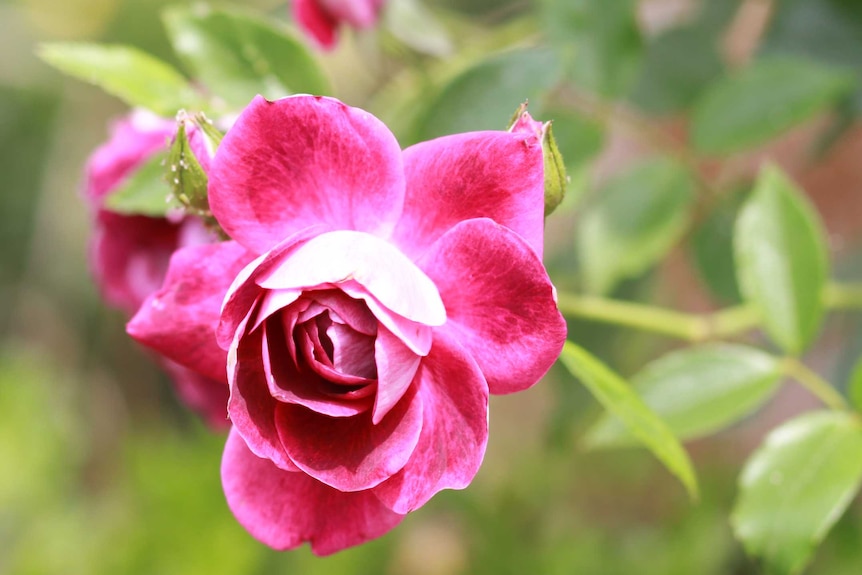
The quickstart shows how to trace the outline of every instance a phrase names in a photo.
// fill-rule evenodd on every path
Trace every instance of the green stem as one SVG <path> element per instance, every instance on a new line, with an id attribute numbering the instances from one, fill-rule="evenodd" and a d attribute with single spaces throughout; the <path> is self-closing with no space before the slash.
<path id="1" fill-rule="evenodd" d="M 856 283 L 844 284 L 832 283 L 827 286 L 825 291 L 824 298 L 826 306 L 831 309 L 862 309 L 862 284 Z"/>
<path id="2" fill-rule="evenodd" d="M 563 315 L 628 327 L 665 335 L 692 342 L 732 337 L 758 327 L 760 323 L 760 316 L 753 307 L 745 305 L 731 307 L 709 314 L 693 314 L 675 311 L 632 302 L 560 292 L 558 296 L 558 306 Z M 832 283 L 827 286 L 824 293 L 825 306 L 830 309 L 862 309 L 862 284 L 844 284 Z"/>
<path id="3" fill-rule="evenodd" d="M 578 296 L 566 293 L 558 293 L 558 307 L 563 314 L 605 323 L 610 323 L 658 333 L 682 339 L 695 341 L 700 338 L 703 327 L 696 317 L 687 314 L 636 303 L 588 296 Z"/>
<path id="4" fill-rule="evenodd" d="M 606 323 L 610 323 L 665 335 L 693 342 L 697 342 L 715 338 L 728 337 L 744 332 L 758 325 L 758 318 L 752 309 L 744 306 L 734 307 L 711 314 L 697 315 L 668 310 L 631 302 L 587 296 L 579 296 L 560 292 L 558 296 L 558 305 L 561 312 L 565 315 Z"/>
<path id="5" fill-rule="evenodd" d="M 797 359 L 792 357 L 785 357 L 782 361 L 782 370 L 785 375 L 794 379 L 827 406 L 835 410 L 848 411 L 850 408 L 842 395 L 836 391 L 834 387 L 820 376 Z"/>

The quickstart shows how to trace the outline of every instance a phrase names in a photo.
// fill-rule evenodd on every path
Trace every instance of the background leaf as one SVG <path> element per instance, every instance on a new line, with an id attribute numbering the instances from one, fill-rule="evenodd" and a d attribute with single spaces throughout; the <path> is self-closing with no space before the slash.
<path id="1" fill-rule="evenodd" d="M 855 74 L 857 78 L 862 77 L 862 4 L 854 0 L 783 0 L 776 4 L 769 28 L 759 48 L 759 52 L 765 55 L 792 54 L 813 59 L 828 65 L 845 69 Z M 856 111 L 862 110 L 862 90 L 857 89 L 854 99 Z"/>
<path id="2" fill-rule="evenodd" d="M 848 385 L 848 395 L 852 403 L 856 410 L 862 412 L 862 357 L 855 362 Z"/>
<path id="3" fill-rule="evenodd" d="M 707 215 L 690 237 L 689 251 L 699 275 L 714 296 L 723 303 L 734 304 L 742 301 L 735 272 L 733 241 L 733 229 L 745 195 L 741 193 L 728 193 Z"/>
<path id="4" fill-rule="evenodd" d="M 801 353 L 817 334 L 823 315 L 822 294 L 828 274 L 827 248 L 817 215 L 800 190 L 776 167 L 768 166 L 762 170 L 751 196 L 746 202 L 736 223 L 734 242 L 738 280 L 745 300 L 757 308 L 762 317 L 765 329 L 773 340 L 786 351 L 795 354 Z"/>
<path id="5" fill-rule="evenodd" d="M 592 394 L 606 409 L 623 422 L 631 433 L 646 447 L 681 481 L 692 498 L 696 498 L 698 490 L 695 474 L 687 454 L 677 439 L 663 421 L 647 407 L 623 379 L 582 348 L 570 342 L 566 342 L 562 351 L 561 360 L 564 366 L 580 381 L 587 387 Z"/>
<path id="6" fill-rule="evenodd" d="M 119 213 L 145 215 L 153 217 L 164 217 L 172 203 L 167 201 L 171 194 L 171 190 L 165 179 L 167 149 L 165 152 L 154 156 L 134 171 L 118 189 L 106 197 L 105 202 L 106 208 Z"/>
<path id="7" fill-rule="evenodd" d="M 720 79 L 711 86 L 696 105 L 692 119 L 692 139 L 696 148 L 707 154 L 728 154 L 762 144 L 822 112 L 853 91 L 855 84 L 853 76 L 804 58 L 775 57 L 758 60 L 734 75 Z"/>
<path id="8" fill-rule="evenodd" d="M 680 350 L 653 361 L 631 379 L 633 388 L 647 406 L 666 423 L 677 438 L 686 440 L 710 434 L 736 422 L 763 404 L 774 392 L 781 375 L 778 360 L 757 349 L 739 345 L 713 344 Z M 592 447 L 614 447 L 634 445 L 636 441 L 619 420 L 606 414 L 586 433 L 585 442 Z"/>
<path id="9" fill-rule="evenodd" d="M 789 574 L 801 571 L 814 549 L 848 506 L 862 482 L 862 428 L 857 418 L 849 413 L 817 411 L 805 414 L 784 424 L 769 434 L 764 443 L 747 462 L 740 479 L 739 494 L 732 516 L 732 523 L 736 536 L 742 541 L 748 552 L 761 558 L 770 573 Z"/>
<path id="10" fill-rule="evenodd" d="M 594 201 L 585 206 L 576 233 L 578 254 L 583 267 L 584 281 L 587 291 L 600 294 L 608 292 L 621 280 L 637 276 L 661 259 L 680 237 L 688 222 L 689 207 L 694 195 L 694 185 L 688 172 L 673 160 L 665 157 L 657 157 L 636 165 L 609 180 L 595 195 Z"/>
<path id="11" fill-rule="evenodd" d="M 481 61 L 456 76 L 431 98 L 419 114 L 414 126 L 413 141 L 421 141 L 444 135 L 476 130 L 504 130 L 513 112 L 523 101 L 541 101 L 540 97 L 557 82 L 560 72 L 559 61 L 554 53 L 547 49 L 521 49 L 502 53 Z M 541 119 L 539 114 L 532 114 Z"/>
<path id="12" fill-rule="evenodd" d="M 204 108 L 203 103 L 184 77 L 170 65 L 148 54 L 130 46 L 89 44 L 51 43 L 40 46 L 39 54 L 45 61 L 65 73 L 98 86 L 133 107 L 143 107 L 163 116 L 172 117 L 182 108 Z"/>
<path id="13" fill-rule="evenodd" d="M 202 81 L 217 97 L 222 98 L 232 110 L 244 107 L 259 93 L 270 100 L 296 93 L 327 94 L 331 92 L 328 81 L 303 43 L 272 23 L 235 11 L 215 10 L 199 5 L 192 8 L 176 7 L 164 12 L 164 21 L 175 50 L 196 78 Z"/>
<path id="14" fill-rule="evenodd" d="M 543 22 L 546 32 L 566 63 L 567 77 L 580 88 L 608 98 L 622 95 L 628 91 L 637 73 L 642 57 L 642 42 L 635 16 L 634 3 L 630 0 L 618 0 L 611 2 L 597 2 L 593 0 L 544 0 L 541 5 Z"/>

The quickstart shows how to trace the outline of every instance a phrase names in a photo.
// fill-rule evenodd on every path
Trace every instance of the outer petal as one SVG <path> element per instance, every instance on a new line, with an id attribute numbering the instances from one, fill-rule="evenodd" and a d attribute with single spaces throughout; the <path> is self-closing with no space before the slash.
<path id="1" fill-rule="evenodd" d="M 450 228 L 463 220 L 486 217 L 508 227 L 523 237 L 541 258 L 543 241 L 544 176 L 542 145 L 534 135 L 503 132 L 475 132 L 444 137 L 412 146 L 403 152 L 407 182 L 407 193 L 402 216 L 393 235 L 393 241 L 414 260 Z"/>
<path id="2" fill-rule="evenodd" d="M 389 507 L 399 513 L 406 513 L 420 507 L 439 491 L 446 488 L 459 489 L 466 487 L 475 475 L 483 459 L 488 437 L 488 388 L 482 374 L 469 354 L 456 343 L 436 329 L 434 344 L 429 355 L 423 359 L 415 380 L 423 406 L 423 427 L 419 442 L 406 466 L 398 473 L 374 489 L 374 493 Z"/>
<path id="3" fill-rule="evenodd" d="M 176 129 L 176 122 L 162 118 L 141 110 L 137 110 L 129 116 L 112 124 L 110 140 L 100 146 L 89 158 L 86 170 L 86 197 L 94 207 L 100 206 L 104 197 L 118 187 L 132 171 L 160 151 L 166 151 L 171 137 Z"/>
<path id="4" fill-rule="evenodd" d="M 413 391 L 409 391 L 379 424 L 373 426 L 369 412 L 350 417 L 334 418 L 314 412 L 301 406 L 285 403 L 279 404 L 276 414 L 276 425 L 283 445 L 291 460 L 301 469 L 313 477 L 341 491 L 357 491 L 374 487 L 397 472 L 406 464 L 418 441 L 422 424 L 422 403 Z"/>
<path id="5" fill-rule="evenodd" d="M 105 299 L 112 305 L 119 307 L 129 314 L 133 314 L 150 294 L 158 290 L 162 285 L 171 255 L 177 248 L 180 241 L 180 227 L 166 220 L 141 216 L 128 216 L 100 210 L 96 222 L 96 232 L 90 247 L 91 263 L 96 281 Z"/>
<path id="6" fill-rule="evenodd" d="M 541 262 L 528 244 L 512 231 L 487 219 L 465 221 L 456 226 L 438 241 L 418 263 L 437 285 L 447 309 L 448 321 L 444 327 L 475 359 L 487 380 L 491 393 L 500 394 L 523 390 L 537 382 L 558 357 L 566 336 L 566 324 L 556 306 L 554 289 Z"/>
<path id="7" fill-rule="evenodd" d="M 387 236 L 401 213 L 404 191 L 404 175 L 398 143 L 385 125 L 369 113 L 346 105 L 334 99 L 309 96 L 294 96 L 271 102 L 257 96 L 245 110 L 222 141 L 211 166 L 209 198 L 212 211 L 228 235 L 256 253 L 266 252 L 287 236 L 316 223 L 328 224 L 336 229 L 357 230 Z"/>
<path id="8" fill-rule="evenodd" d="M 240 523 L 256 538 L 268 545 L 280 550 L 292 549 L 307 541 L 316 555 L 327 555 L 383 535 L 400 522 L 404 516 L 388 510 L 371 492 L 346 493 L 335 490 L 300 472 L 290 472 L 279 469 L 267 460 L 259 458 L 249 451 L 242 439 L 234 429 L 230 434 L 226 445 L 221 468 L 222 481 L 228 505 Z"/>
<path id="9" fill-rule="evenodd" d="M 138 341 L 152 348 L 174 361 L 212 379 L 226 383 L 227 353 L 218 346 L 215 336 L 222 301 L 233 278 L 252 257 L 244 248 L 234 242 L 221 243 L 187 247 L 176 252 L 172 257 L 163 289 L 149 296 L 127 326 L 128 333 Z"/>

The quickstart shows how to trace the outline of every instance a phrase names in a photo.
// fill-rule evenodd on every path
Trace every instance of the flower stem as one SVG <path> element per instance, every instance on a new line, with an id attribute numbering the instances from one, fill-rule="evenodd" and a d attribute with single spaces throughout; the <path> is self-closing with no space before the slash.
<path id="1" fill-rule="evenodd" d="M 567 293 L 558 293 L 558 307 L 564 315 L 606 323 L 610 323 L 665 335 L 693 342 L 703 341 L 714 338 L 728 337 L 744 332 L 758 325 L 758 317 L 751 308 L 744 306 L 734 307 L 710 314 L 691 314 L 658 308 L 638 303 L 587 296 L 578 296 Z"/>
<path id="2" fill-rule="evenodd" d="M 843 284 L 833 283 L 827 286 L 824 294 L 824 298 L 826 306 L 831 309 L 862 309 L 862 284 L 856 283 Z"/>
<path id="3" fill-rule="evenodd" d="M 794 379 L 827 406 L 835 410 L 848 411 L 850 408 L 843 396 L 836 391 L 834 387 L 820 376 L 797 359 L 793 357 L 785 357 L 782 361 L 782 370 L 785 375 Z"/>
<path id="4" fill-rule="evenodd" d="M 665 335 L 692 342 L 733 337 L 760 326 L 760 318 L 755 308 L 745 305 L 734 306 L 708 314 L 693 314 L 675 311 L 638 303 L 591 296 L 584 296 L 563 292 L 558 292 L 558 307 L 564 315 L 605 323 L 613 324 Z M 828 309 L 862 309 L 862 284 L 847 284 L 831 283 L 825 288 L 824 301 Z"/>

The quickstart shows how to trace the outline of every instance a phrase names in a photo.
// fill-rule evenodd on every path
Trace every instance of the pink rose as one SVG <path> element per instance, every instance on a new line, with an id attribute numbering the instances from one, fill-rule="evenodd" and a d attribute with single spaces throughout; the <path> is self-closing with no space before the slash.
<path id="1" fill-rule="evenodd" d="M 293 0 L 292 9 L 294 19 L 304 31 L 322 47 L 329 49 L 335 45 L 337 37 L 337 30 L 343 23 L 358 29 L 371 27 L 376 23 L 385 0 Z"/>
<path id="2" fill-rule="evenodd" d="M 137 111 L 112 126 L 110 139 L 94 151 L 87 164 L 85 198 L 94 213 L 94 235 L 90 247 L 91 264 L 96 282 L 106 302 L 132 315 L 148 296 L 160 288 L 166 275 L 170 257 L 179 247 L 213 242 L 215 238 L 198 218 L 178 216 L 175 220 L 117 213 L 105 208 L 104 201 L 112 193 L 120 188 L 135 171 L 158 153 L 165 150 L 176 130 L 176 122 L 155 116 L 143 111 Z M 191 407 L 203 415 L 216 428 L 227 428 L 226 409 L 228 391 L 223 375 L 218 383 L 172 362 L 162 361 L 162 365 L 175 382 L 180 397 Z M 209 159 L 202 154 L 204 164 L 208 167 Z"/>
<path id="3" fill-rule="evenodd" d="M 468 486 L 482 462 L 488 431 L 488 393 L 512 393 L 532 386 L 557 359 L 567 330 L 555 303 L 554 289 L 541 262 L 543 235 L 543 164 L 541 144 L 533 131 L 475 132 L 441 138 L 401 150 L 392 134 L 376 117 L 326 97 L 296 96 L 271 103 L 258 96 L 242 114 L 221 144 L 210 171 L 209 199 L 212 211 L 232 241 L 183 249 L 173 256 L 164 289 L 150 297 L 128 326 L 129 334 L 178 362 L 213 377 L 227 369 L 231 392 L 228 410 L 233 424 L 221 466 L 227 502 L 241 524 L 260 540 L 280 550 L 309 541 L 315 554 L 327 554 L 381 535 L 440 490 Z"/>

